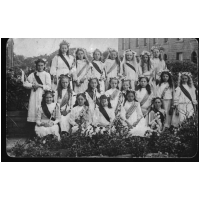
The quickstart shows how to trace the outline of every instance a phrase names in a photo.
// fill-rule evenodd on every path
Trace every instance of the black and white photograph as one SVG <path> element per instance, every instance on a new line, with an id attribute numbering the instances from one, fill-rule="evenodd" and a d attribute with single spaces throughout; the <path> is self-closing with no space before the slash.
<path id="1" fill-rule="evenodd" d="M 199 41 L 195 38 L 41 38 L 9 38 L 6 45 L 6 151 L 8 156 L 12 158 L 57 158 L 93 158 L 97 159 L 106 158 L 129 158 L 133 159 L 160 158 L 164 159 L 173 158 L 193 158 L 198 152 L 198 116 L 199 104 L 198 100 L 199 90 L 198 70 L 199 56 Z"/>

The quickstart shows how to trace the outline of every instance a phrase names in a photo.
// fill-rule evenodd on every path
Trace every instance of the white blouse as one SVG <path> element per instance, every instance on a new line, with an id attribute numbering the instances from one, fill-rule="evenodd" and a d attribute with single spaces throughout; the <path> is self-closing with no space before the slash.
<path id="1" fill-rule="evenodd" d="M 159 86 L 158 84 L 157 89 L 157 97 L 160 97 L 161 99 L 161 96 L 165 88 L 169 86 L 169 83 L 168 82 L 164 82 Z M 164 97 L 162 98 L 168 100 L 172 99 L 172 90 L 173 92 L 172 88 L 168 88 L 166 91 Z"/>

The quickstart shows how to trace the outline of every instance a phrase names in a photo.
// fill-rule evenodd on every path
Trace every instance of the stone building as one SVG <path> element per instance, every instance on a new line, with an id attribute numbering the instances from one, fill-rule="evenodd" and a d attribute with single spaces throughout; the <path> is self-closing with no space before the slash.
<path id="1" fill-rule="evenodd" d="M 164 59 L 167 60 L 190 60 L 196 63 L 198 62 L 199 45 L 197 40 L 194 38 L 119 38 L 118 41 L 118 50 L 120 55 L 123 55 L 123 51 L 127 49 L 131 49 L 137 52 L 139 56 L 143 50 L 145 50 L 150 51 L 152 46 L 157 45 L 161 45 L 164 49 Z"/>

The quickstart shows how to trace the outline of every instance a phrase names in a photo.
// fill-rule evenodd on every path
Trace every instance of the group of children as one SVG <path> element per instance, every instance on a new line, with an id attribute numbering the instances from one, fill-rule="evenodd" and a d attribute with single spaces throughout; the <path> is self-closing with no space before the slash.
<path id="1" fill-rule="evenodd" d="M 154 58 L 150 58 L 150 53 L 146 51 L 142 52 L 141 59 L 138 63 L 135 52 L 129 49 L 124 52 L 124 57 L 121 63 L 117 51 L 112 49 L 108 49 L 108 58 L 102 63 L 102 54 L 98 49 L 94 51 L 92 63 L 88 60 L 86 51 L 81 48 L 77 48 L 75 57 L 69 55 L 69 44 L 64 41 L 60 44 L 59 52 L 52 61 L 50 73 L 45 72 L 45 67 L 46 61 L 42 59 L 36 60 L 36 72 L 32 73 L 24 83 L 24 87 L 31 89 L 31 94 L 29 104 L 28 117 L 27 122 L 36 122 L 35 129 L 36 134 L 41 137 L 50 134 L 55 134 L 60 141 L 60 133 L 65 134 L 69 133 L 70 131 L 75 132 L 81 127 L 85 130 L 91 124 L 109 129 L 116 118 L 120 119 L 124 124 L 128 125 L 130 134 L 144 137 L 146 130 L 154 130 L 161 132 L 172 125 L 176 127 L 188 117 L 194 115 L 196 100 L 195 89 L 193 85 L 191 74 L 188 72 L 184 72 L 179 75 L 178 87 L 175 89 L 170 71 L 167 69 L 159 48 L 155 47 L 152 50 Z"/>

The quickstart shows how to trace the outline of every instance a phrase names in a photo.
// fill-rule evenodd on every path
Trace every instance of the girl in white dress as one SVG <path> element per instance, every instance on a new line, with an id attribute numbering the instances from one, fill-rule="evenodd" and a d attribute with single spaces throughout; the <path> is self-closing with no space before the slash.
<path id="1" fill-rule="evenodd" d="M 60 43 L 60 48 L 58 54 L 53 58 L 50 70 L 50 74 L 51 74 L 53 78 L 52 89 L 55 90 L 56 90 L 58 82 L 58 78 L 59 78 L 61 74 L 69 74 L 73 77 L 76 71 L 75 62 L 74 62 L 75 60 L 73 56 L 69 55 L 69 43 L 63 40 L 64 41 Z M 72 87 L 72 82 L 71 85 Z"/>
<path id="2" fill-rule="evenodd" d="M 130 49 L 124 52 L 124 56 L 122 64 L 124 76 L 125 76 L 129 79 L 131 80 L 131 85 L 132 89 L 135 89 L 135 86 L 137 82 L 138 78 L 138 72 L 139 74 L 138 65 L 136 59 L 136 52 L 135 52 Z"/>
<path id="3" fill-rule="evenodd" d="M 174 101 L 175 108 L 175 112 L 173 113 L 172 124 L 173 126 L 177 127 L 187 118 L 191 117 L 194 113 L 196 108 L 195 107 L 197 103 L 195 89 L 194 84 L 193 86 L 192 76 L 190 72 L 182 72 L 184 73 L 179 73 L 179 77 L 178 86 L 175 90 Z"/>
<path id="4" fill-rule="evenodd" d="M 105 79 L 106 81 L 105 74 L 105 70 L 104 63 L 102 61 L 102 54 L 100 50 L 96 49 L 93 53 L 93 58 L 94 60 L 92 61 L 93 69 L 93 76 L 98 78 L 100 86 L 100 90 L 102 94 L 103 93 L 105 92 Z"/>
<path id="5" fill-rule="evenodd" d="M 174 96 L 174 87 L 172 78 L 171 73 L 167 70 L 163 70 L 161 73 L 161 77 L 160 82 L 157 87 L 157 94 L 156 96 L 161 98 L 163 102 L 163 106 L 165 110 L 166 114 L 166 116 L 165 127 L 170 128 L 171 124 L 172 114 L 173 110 L 173 106 L 174 100 L 173 102 Z"/>
<path id="6" fill-rule="evenodd" d="M 92 71 L 92 66 L 87 57 L 87 54 L 85 50 L 81 48 L 78 48 L 76 52 L 76 71 L 74 79 L 74 91 L 77 93 L 82 93 L 86 91 L 88 86 L 88 78 L 91 77 Z"/>
<path id="7" fill-rule="evenodd" d="M 113 77 L 119 77 L 117 76 L 121 77 L 122 75 L 122 70 L 120 60 L 118 56 L 118 52 L 116 50 L 109 48 L 108 51 L 108 57 L 105 61 L 104 66 L 105 64 L 106 76 L 106 90 L 108 90 L 109 86 L 110 78 Z M 120 88 L 120 85 L 119 86 Z"/>
<path id="8" fill-rule="evenodd" d="M 139 79 L 139 85 L 136 92 L 136 98 L 137 100 L 140 104 L 143 115 L 145 117 L 146 121 L 146 122 L 147 127 L 149 122 L 148 113 L 151 107 L 152 97 L 153 99 L 153 94 L 151 90 L 151 88 L 149 84 L 149 79 L 145 76 L 140 76 Z"/>
<path id="9" fill-rule="evenodd" d="M 68 133 L 70 129 L 69 118 L 70 115 L 69 114 L 72 108 L 75 103 L 76 99 L 76 95 L 72 90 L 70 84 L 70 77 L 67 75 L 61 75 L 59 78 L 58 88 L 57 89 L 55 95 L 55 102 L 57 102 L 60 106 L 61 117 L 60 124 L 61 132 L 62 134 L 66 134 Z"/>
<path id="10" fill-rule="evenodd" d="M 119 82 L 118 78 L 114 77 L 111 77 L 110 80 L 110 84 L 109 88 L 111 89 L 108 89 L 105 93 L 106 96 L 107 94 L 110 98 L 110 101 L 112 108 L 115 113 L 116 109 L 119 99 L 121 92 L 118 87 Z"/>
<path id="11" fill-rule="evenodd" d="M 43 59 L 37 59 L 39 60 L 35 61 L 36 67 L 36 72 L 31 73 L 28 77 L 26 82 L 23 83 L 24 87 L 28 89 L 31 89 L 30 100 L 29 98 L 28 114 L 27 121 L 32 123 L 29 123 L 29 129 L 34 135 L 34 130 L 36 119 L 37 108 L 41 105 L 42 97 L 43 94 L 45 90 L 50 90 L 51 88 L 51 79 L 50 74 L 45 71 L 44 71 L 46 63 L 47 62 Z"/>
<path id="12" fill-rule="evenodd" d="M 159 83 L 160 79 L 160 75 L 161 71 L 166 70 L 167 68 L 165 61 L 163 60 L 160 54 L 160 47 L 153 46 L 151 49 L 153 52 L 153 58 L 151 59 L 151 63 L 153 71 L 153 75 L 156 86 Z"/>
<path id="13" fill-rule="evenodd" d="M 53 98 L 54 96 L 53 91 L 46 91 L 43 95 L 43 99 L 41 105 L 42 106 L 39 106 L 37 113 L 35 130 L 36 134 L 40 137 L 43 137 L 50 134 L 57 136 L 57 139 L 60 140 L 59 129 L 58 124 L 60 120 L 60 108 L 58 104 L 57 103 L 53 103 Z"/>
<path id="14" fill-rule="evenodd" d="M 88 101 L 87 101 L 85 93 L 80 93 L 76 95 L 78 96 L 77 97 L 76 102 L 70 114 L 69 123 L 70 123 L 72 127 L 73 125 L 72 129 L 72 133 L 74 133 L 79 130 L 83 131 L 80 133 L 83 133 L 92 122 L 92 118 L 91 113 L 89 107 Z"/>
<path id="15" fill-rule="evenodd" d="M 120 80 L 122 80 L 122 84 L 121 91 L 124 97 L 124 101 L 123 102 L 125 101 L 125 96 L 126 98 L 127 91 L 132 89 L 131 86 L 131 80 L 126 78 L 127 77 L 124 77 Z"/>
<path id="16" fill-rule="evenodd" d="M 133 90 L 129 90 L 127 93 L 126 99 L 127 99 L 124 103 L 124 104 L 121 110 L 121 117 L 124 122 L 127 123 L 128 126 L 130 130 L 129 132 L 130 136 L 139 136 L 143 137 L 146 131 L 146 130 L 150 129 L 145 125 L 145 120 L 142 113 L 140 105 L 135 98 L 135 93 Z"/>
<path id="17" fill-rule="evenodd" d="M 113 121 L 115 117 L 115 115 L 111 105 L 109 97 L 105 95 L 102 95 L 100 98 L 100 103 L 98 107 L 98 112 L 96 113 L 97 115 L 97 121 L 95 122 L 93 122 L 93 124 L 101 127 L 105 127 L 109 129 L 111 124 Z"/>

